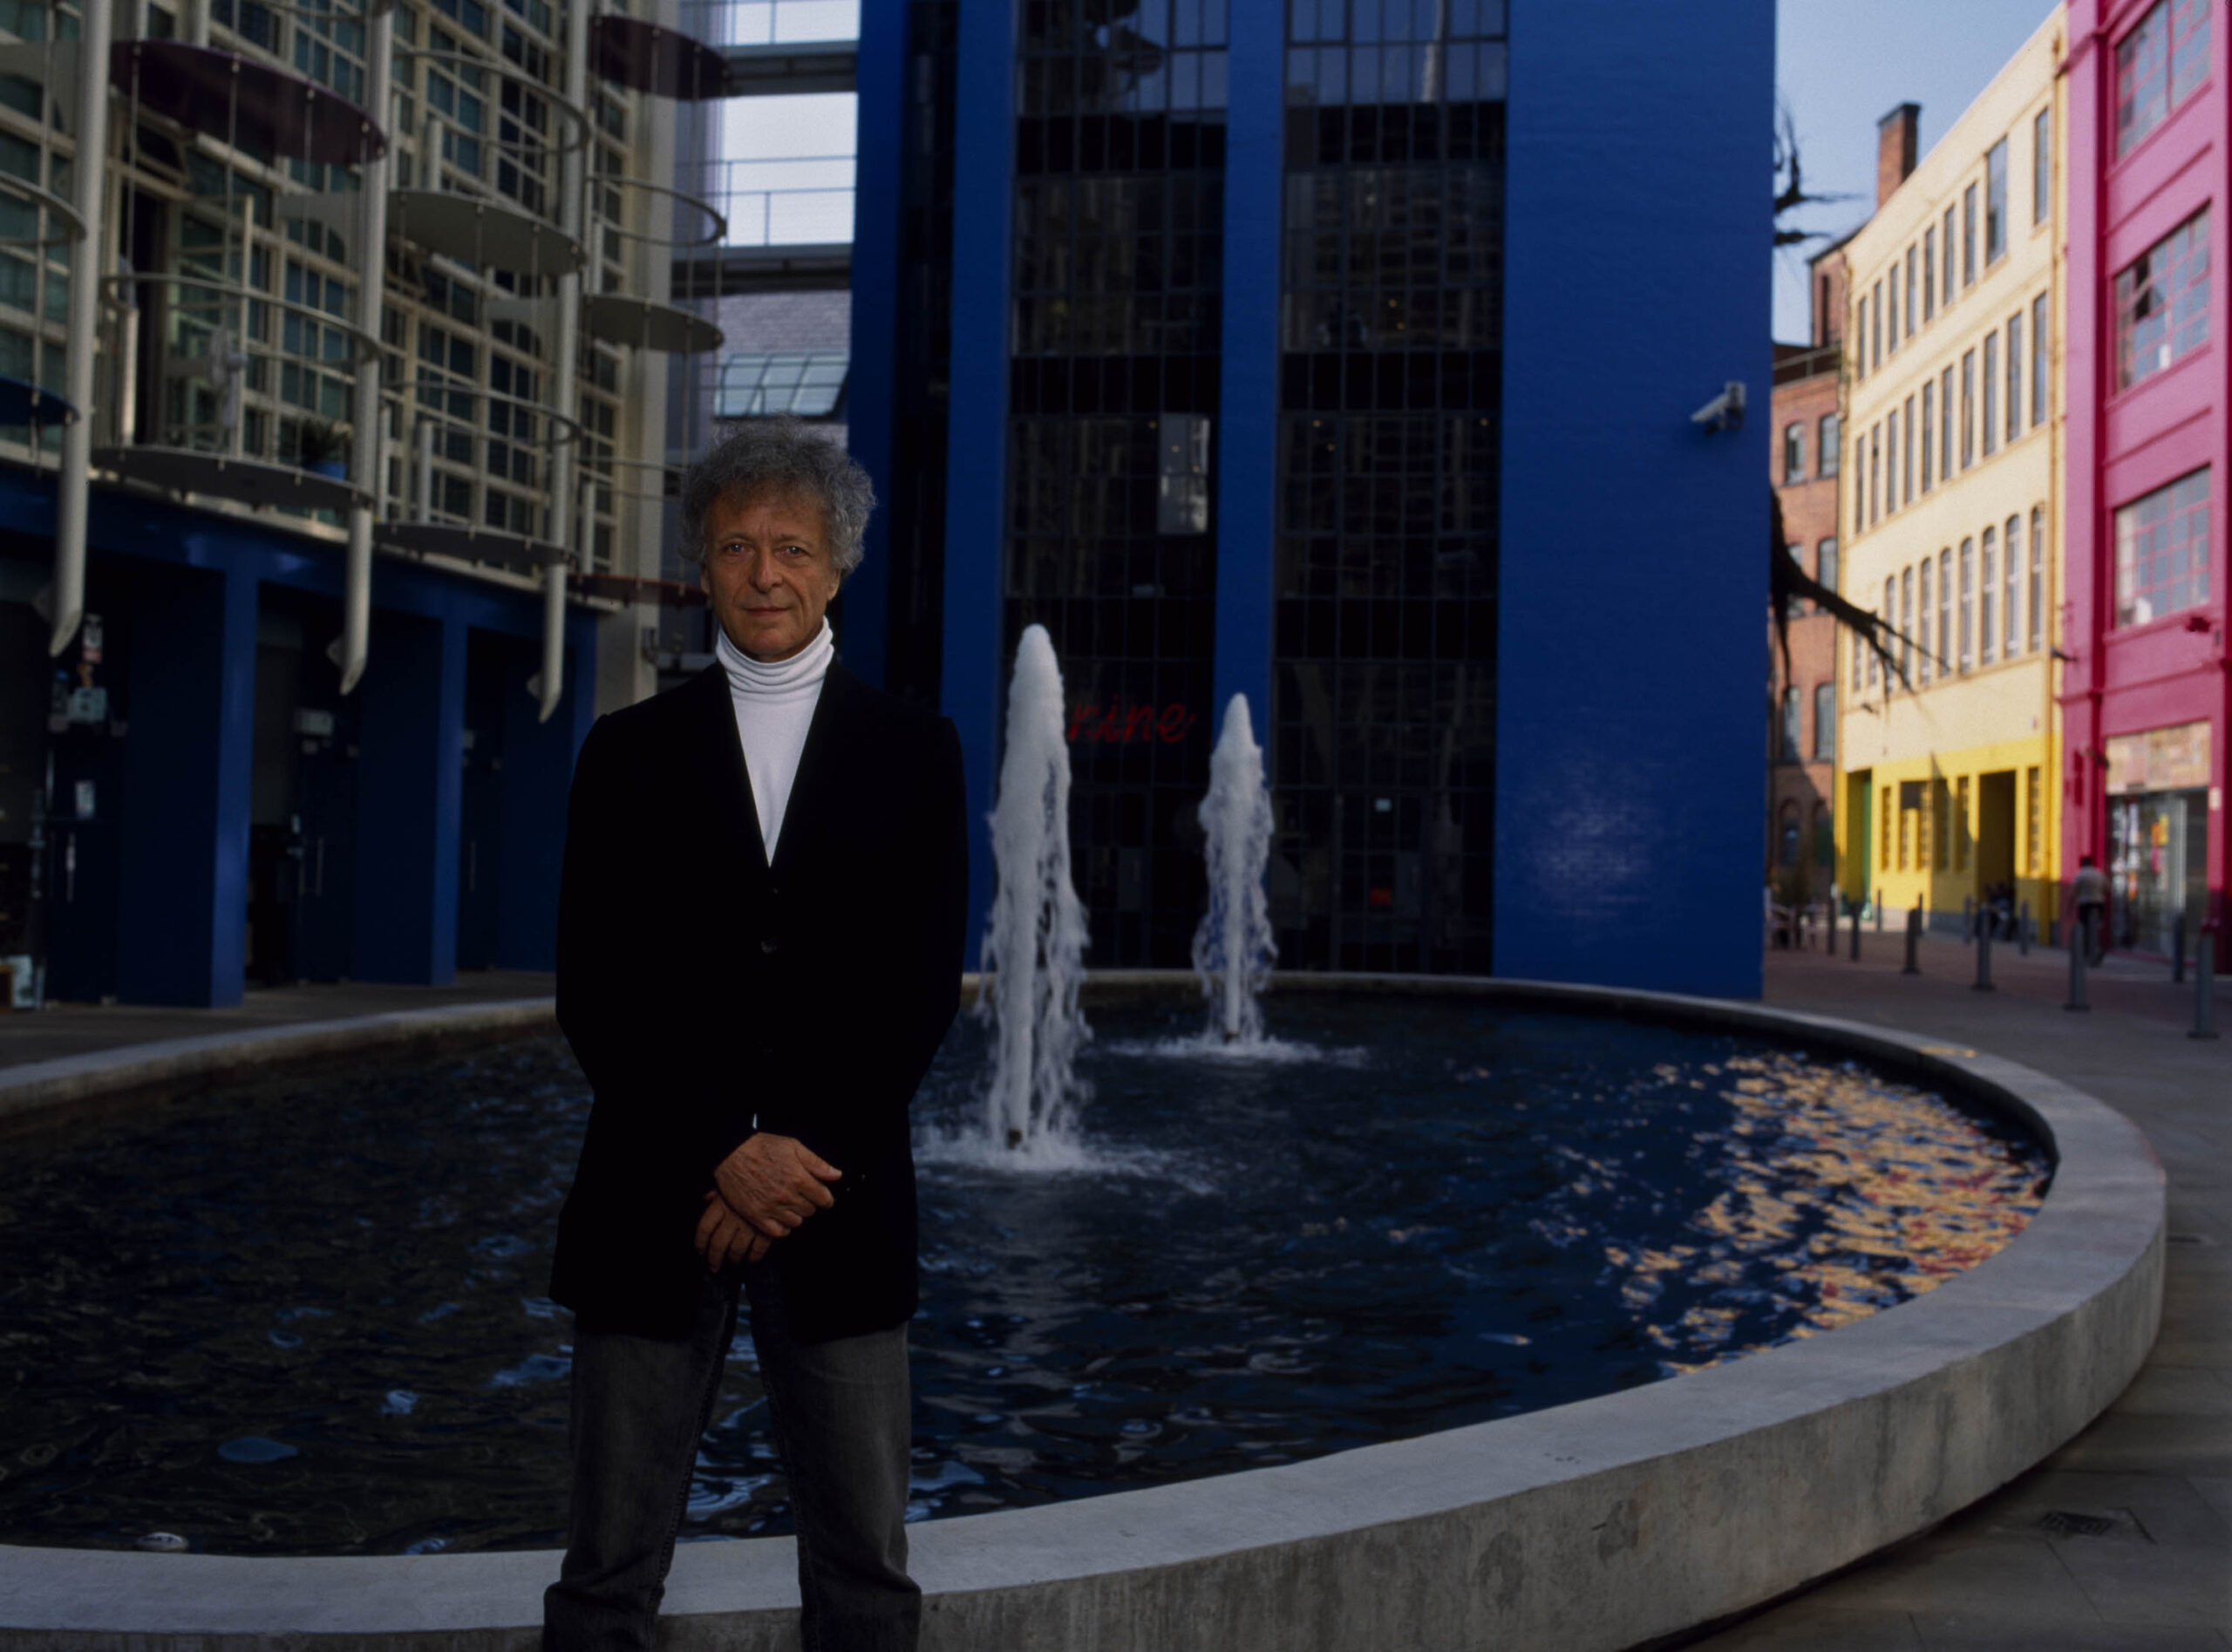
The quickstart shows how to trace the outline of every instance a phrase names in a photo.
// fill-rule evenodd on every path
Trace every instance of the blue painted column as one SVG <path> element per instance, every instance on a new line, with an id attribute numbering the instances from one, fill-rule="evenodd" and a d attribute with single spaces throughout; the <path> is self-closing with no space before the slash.
<path id="1" fill-rule="evenodd" d="M 1729 0 L 1707 7 L 1637 6 L 1626 0 L 1562 0 L 1514 8 L 1510 45 L 1495 793 L 1494 956 L 1498 975 L 1747 996 L 1760 991 L 1762 596 L 1767 548 L 1771 212 L 1756 153 L 1773 113 L 1774 9 L 1770 0 Z M 1745 383 L 1751 411 L 1744 431 L 1707 435 L 1688 416 L 1732 379 Z M 1590 255 L 1612 223 L 1639 259 Z"/>
<path id="2" fill-rule="evenodd" d="M 361 686 L 354 976 L 367 981 L 444 985 L 455 979 L 467 625 L 459 618 L 439 620 L 376 611 L 367 670 Z"/>
<path id="3" fill-rule="evenodd" d="M 1283 153 L 1285 5 L 1279 0 L 1241 0 L 1230 10 L 1228 131 L 1224 198 L 1220 417 L 1217 432 L 1217 566 L 1213 717 L 1219 724 L 1233 693 L 1247 695 L 1257 739 L 1267 747 L 1272 676 L 1278 403 L 1279 309 Z"/>
<path id="4" fill-rule="evenodd" d="M 945 533 L 941 705 L 957 726 L 967 770 L 971 874 L 970 958 L 976 959 L 994 885 L 988 818 L 995 790 L 1003 669 L 1002 615 L 1015 77 L 1014 0 L 962 0 L 957 51 L 949 438 Z"/>
<path id="5" fill-rule="evenodd" d="M 572 616 L 568 623 L 567 689 L 558 709 L 548 722 L 538 722 L 536 702 L 523 689 L 524 675 L 515 670 L 504 706 L 504 767 L 500 830 L 503 880 L 499 894 L 497 964 L 505 969 L 547 970 L 555 969 L 556 917 L 568 796 L 575 758 L 594 719 L 595 622 L 592 616 Z M 523 666 L 532 658 L 528 644 L 517 644 L 517 662 Z"/>
<path id="6" fill-rule="evenodd" d="M 870 520 L 863 562 L 846 583 L 839 640 L 847 666 L 878 686 L 886 684 L 890 579 L 889 523 L 896 396 L 895 372 L 908 16 L 908 0 L 863 0 L 856 61 L 856 175 L 847 428 L 848 448 L 873 479 L 881 507 Z"/>
<path id="7" fill-rule="evenodd" d="M 218 568 L 170 569 L 145 565 L 132 574 L 137 604 L 130 630 L 128 727 L 123 744 L 118 994 L 125 1002 L 209 1007 L 236 1006 L 243 998 L 258 584 L 252 574 Z"/>

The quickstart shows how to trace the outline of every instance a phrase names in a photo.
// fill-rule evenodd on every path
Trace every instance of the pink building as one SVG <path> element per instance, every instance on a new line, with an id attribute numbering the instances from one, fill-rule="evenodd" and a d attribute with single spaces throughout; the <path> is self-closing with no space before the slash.
<path id="1" fill-rule="evenodd" d="M 2225 920 L 2228 851 L 2224 798 L 2228 737 L 2227 570 L 2222 550 L 2232 343 L 2221 283 L 2213 279 L 2228 212 L 2228 69 L 2232 20 L 2218 0 L 2069 0 L 2066 74 L 2065 489 L 2063 709 L 2064 878 L 2089 853 L 2111 872 L 2114 943 L 2147 951 L 2167 950 L 2174 918 Z M 2031 140 L 2051 146 L 2057 135 L 2042 126 Z M 2219 933 L 2220 962 L 2232 936 Z"/>

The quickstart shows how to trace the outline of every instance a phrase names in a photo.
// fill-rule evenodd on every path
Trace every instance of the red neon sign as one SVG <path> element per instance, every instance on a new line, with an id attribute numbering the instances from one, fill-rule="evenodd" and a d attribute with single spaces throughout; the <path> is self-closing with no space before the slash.
<path id="1" fill-rule="evenodd" d="M 1066 735 L 1070 742 L 1178 744 L 1189 733 L 1198 718 L 1183 703 L 1174 702 L 1163 705 L 1120 704 L 1106 708 L 1083 704 L 1072 708 Z"/>

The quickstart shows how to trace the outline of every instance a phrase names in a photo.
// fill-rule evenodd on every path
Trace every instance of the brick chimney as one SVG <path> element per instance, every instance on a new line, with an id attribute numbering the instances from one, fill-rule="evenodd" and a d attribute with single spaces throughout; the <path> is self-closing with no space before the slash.
<path id="1" fill-rule="evenodd" d="M 1919 105 L 1909 102 L 1899 105 L 1880 119 L 1876 200 L 1879 209 L 1912 172 L 1916 165 Z"/>

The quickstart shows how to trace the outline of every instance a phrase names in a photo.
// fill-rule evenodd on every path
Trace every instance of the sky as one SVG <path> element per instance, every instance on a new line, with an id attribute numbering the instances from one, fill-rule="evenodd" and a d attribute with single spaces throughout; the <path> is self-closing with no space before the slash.
<path id="1" fill-rule="evenodd" d="M 1841 235 L 1863 221 L 1874 209 L 1877 120 L 1902 101 L 1921 105 L 1918 159 L 1932 146 L 2054 7 L 2047 0 L 1778 0 L 1777 78 L 1779 92 L 1794 123 L 1806 185 L 1811 193 L 1847 194 L 1852 199 L 1802 209 L 1786 221 Z M 1820 242 L 1776 252 L 1773 336 L 1788 343 L 1809 337 L 1804 260 Z"/>

